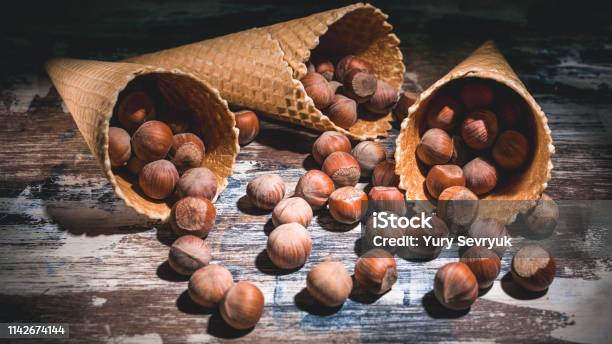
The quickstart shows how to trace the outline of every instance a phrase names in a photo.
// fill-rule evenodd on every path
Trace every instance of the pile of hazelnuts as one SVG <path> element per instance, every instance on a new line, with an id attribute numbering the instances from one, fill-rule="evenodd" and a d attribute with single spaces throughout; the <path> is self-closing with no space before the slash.
<path id="1" fill-rule="evenodd" d="M 400 96 L 394 88 L 384 81 L 377 79 L 373 72 L 372 66 L 366 61 L 353 55 L 349 55 L 340 59 L 335 66 L 330 60 L 314 58 L 307 64 L 307 73 L 301 80 L 307 95 L 313 100 L 315 107 L 323 112 L 333 123 L 342 128 L 348 129 L 355 124 L 359 116 L 369 117 L 385 115 L 393 110 L 400 114 L 407 114 L 407 109 L 416 99 L 416 95 L 411 92 L 406 92 Z"/>

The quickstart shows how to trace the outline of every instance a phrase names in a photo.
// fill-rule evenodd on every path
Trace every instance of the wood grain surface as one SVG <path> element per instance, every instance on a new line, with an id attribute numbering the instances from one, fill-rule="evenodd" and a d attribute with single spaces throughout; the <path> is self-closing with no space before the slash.
<path id="1" fill-rule="evenodd" d="M 398 258 L 399 280 L 392 290 L 377 300 L 355 291 L 341 308 L 329 309 L 315 305 L 304 291 L 306 274 L 314 264 L 329 256 L 341 260 L 352 273 L 361 232 L 359 226 L 336 226 L 326 211 L 317 213 L 310 230 L 314 245 L 311 257 L 303 268 L 288 273 L 274 268 L 265 253 L 266 237 L 272 229 L 269 213 L 254 209 L 244 197 L 247 182 L 261 173 L 280 173 L 291 191 L 304 171 L 317 167 L 309 153 L 317 134 L 292 125 L 264 120 L 257 140 L 240 151 L 235 172 L 217 203 L 217 225 L 209 236 L 214 262 L 225 265 L 237 280 L 251 280 L 265 293 L 265 314 L 253 330 L 235 331 L 222 322 L 217 311 L 200 308 L 188 299 L 186 279 L 172 272 L 166 260 L 169 246 L 175 238 L 168 226 L 151 223 L 125 206 L 114 194 L 47 77 L 36 69 L 4 77 L 0 94 L 0 322 L 54 322 L 70 324 L 70 343 L 192 343 L 237 340 L 248 342 L 410 342 L 473 341 L 524 342 L 609 342 L 612 332 L 612 261 L 609 254 L 610 222 L 579 226 L 570 221 L 562 222 L 552 236 L 542 241 L 559 258 L 556 280 L 545 294 L 526 294 L 517 289 L 508 274 L 512 251 L 504 254 L 502 272 L 492 288 L 482 295 L 468 312 L 450 312 L 441 307 L 431 293 L 436 268 L 457 258 L 456 249 L 431 262 L 415 262 Z M 595 32 L 548 31 L 541 27 L 531 28 L 524 13 L 495 17 L 496 7 L 474 12 L 445 2 L 443 7 L 383 5 L 401 40 L 407 69 L 405 89 L 423 91 L 487 38 L 497 38 L 498 45 L 548 116 L 556 151 L 553 173 L 547 192 L 557 200 L 600 200 L 604 211 L 612 197 L 612 36 Z M 117 41 L 105 42 L 104 30 L 117 30 L 103 25 L 92 35 L 103 43 L 100 48 L 75 49 L 75 55 L 112 59 L 178 44 L 181 28 L 161 34 L 158 46 L 149 39 L 127 51 L 116 49 Z M 314 12 L 320 8 L 280 6 L 278 18 L 260 19 L 252 25 L 261 25 Z M 210 14 L 216 23 L 242 12 L 224 8 Z M 398 124 L 383 142 L 391 154 L 398 132 Z M 57 26 L 52 37 L 79 47 L 79 40 L 70 40 Z M 230 23 L 222 33 L 218 27 L 205 32 L 212 36 L 242 29 Z M 439 28 L 441 23 L 462 28 L 445 36 Z M 251 8 L 257 13 L 271 10 L 270 2 Z M 113 11 L 117 23 L 130 16 Z M 205 14 L 194 10 L 189 16 L 203 20 Z M 529 240 L 515 237 L 516 245 Z"/>

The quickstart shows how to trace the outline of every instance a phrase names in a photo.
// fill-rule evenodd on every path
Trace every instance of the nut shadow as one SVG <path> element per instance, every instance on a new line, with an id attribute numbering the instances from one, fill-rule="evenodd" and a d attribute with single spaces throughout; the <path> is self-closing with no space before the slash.
<path id="1" fill-rule="evenodd" d="M 540 298 L 545 295 L 548 291 L 548 289 L 542 291 L 536 292 L 527 290 L 523 288 L 515 282 L 511 274 L 511 272 L 507 272 L 500 281 L 502 290 L 508 295 L 513 298 L 519 300 L 531 300 Z"/>
<path id="2" fill-rule="evenodd" d="M 318 211 L 317 218 L 317 223 L 325 230 L 333 232 L 347 232 L 355 228 L 359 222 L 352 224 L 344 224 L 340 223 L 333 219 L 327 208 L 323 208 Z"/>
<path id="3" fill-rule="evenodd" d="M 236 204 L 239 211 L 248 215 L 258 216 L 265 215 L 271 213 L 271 210 L 267 210 L 261 209 L 257 207 L 249 200 L 248 196 L 244 195 L 238 200 Z"/>
<path id="4" fill-rule="evenodd" d="M 248 334 L 253 331 L 254 327 L 248 329 L 242 330 L 236 329 L 232 327 L 223 320 L 218 309 L 215 309 L 212 313 L 208 320 L 207 333 L 211 335 L 219 338 L 230 339 L 234 339 L 242 337 Z"/>
<path id="5" fill-rule="evenodd" d="M 283 122 L 282 126 L 278 125 L 268 125 L 262 126 L 260 131 L 255 140 L 257 142 L 265 146 L 275 148 L 284 151 L 289 151 L 295 153 L 306 154 L 311 152 L 312 145 L 316 139 L 316 136 L 303 130 L 297 126 L 289 125 Z M 286 140 L 287 137 L 292 137 L 292 140 Z M 275 122 L 267 119 L 265 120 L 269 122 Z"/>
<path id="6" fill-rule="evenodd" d="M 264 225 L 263 229 L 266 236 L 269 236 L 271 232 L 275 229 L 275 227 L 273 223 L 271 217 Z"/>
<path id="7" fill-rule="evenodd" d="M 160 279 L 171 282 L 184 282 L 189 280 L 189 276 L 182 275 L 173 270 L 168 261 L 167 260 L 160 264 L 156 270 L 156 274 Z"/>
<path id="8" fill-rule="evenodd" d="M 315 170 L 319 170 L 322 168 L 321 167 L 314 159 L 311 153 L 303 160 L 302 165 L 302 166 L 306 171 Z"/>
<path id="9" fill-rule="evenodd" d="M 255 260 L 255 264 L 258 270 L 265 274 L 275 276 L 281 276 L 290 274 L 301 269 L 301 266 L 297 268 L 288 270 L 287 269 L 283 269 L 276 267 L 270 259 L 267 253 L 267 249 L 263 249 L 257 256 Z"/>
<path id="10" fill-rule="evenodd" d="M 156 227 L 157 231 L 156 232 L 156 237 L 159 242 L 169 247 L 171 246 L 178 237 L 172 230 L 170 225 L 168 224 L 161 224 L 157 226 Z"/>
<path id="11" fill-rule="evenodd" d="M 354 275 L 351 276 L 353 283 L 353 288 L 350 293 L 349 297 L 352 301 L 367 305 L 375 302 L 385 295 L 388 291 L 382 294 L 378 295 L 372 293 L 366 290 L 360 286 L 355 279 Z"/>
<path id="12" fill-rule="evenodd" d="M 342 304 L 338 306 L 334 307 L 330 307 L 322 304 L 316 300 L 314 298 L 308 291 L 305 287 L 301 291 L 294 296 L 294 301 L 297 307 L 301 310 L 313 315 L 322 316 L 328 316 L 332 315 L 336 313 L 342 308 Z"/>
<path id="13" fill-rule="evenodd" d="M 425 310 L 429 316 L 435 319 L 453 319 L 462 317 L 469 313 L 470 308 L 463 310 L 452 310 L 445 307 L 437 300 L 432 290 L 425 294 L 422 299 L 422 304 Z"/>
<path id="14" fill-rule="evenodd" d="M 180 294 L 176 300 L 175 304 L 176 304 L 178 310 L 186 314 L 195 315 L 207 315 L 211 314 L 216 311 L 216 309 L 203 307 L 197 304 L 191 299 L 187 290 L 185 290 Z"/>

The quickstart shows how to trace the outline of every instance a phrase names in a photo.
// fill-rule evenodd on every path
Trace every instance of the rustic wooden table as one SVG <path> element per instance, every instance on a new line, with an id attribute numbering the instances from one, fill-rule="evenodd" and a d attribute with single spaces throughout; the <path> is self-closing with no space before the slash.
<path id="1" fill-rule="evenodd" d="M 355 295 L 338 310 L 321 309 L 304 297 L 305 273 L 324 257 L 332 256 L 344 262 L 352 270 L 360 228 L 337 228 L 325 211 L 319 213 L 310 229 L 313 240 L 312 256 L 302 269 L 288 274 L 273 268 L 264 251 L 270 215 L 251 208 L 243 199 L 247 182 L 260 173 L 278 172 L 292 189 L 300 176 L 314 165 L 309 155 L 316 133 L 281 123 L 264 121 L 258 139 L 242 149 L 228 187 L 218 200 L 218 223 L 207 240 L 212 244 L 214 261 L 229 267 L 236 280 L 253 280 L 265 293 L 265 314 L 257 326 L 251 331 L 234 331 L 222 322 L 217 312 L 195 307 L 186 293 L 187 280 L 173 273 L 166 262 L 168 247 L 175 238 L 168 226 L 148 223 L 117 199 L 45 74 L 35 69 L 3 79 L 0 93 L 0 322 L 69 322 L 71 342 L 154 343 L 201 342 L 235 338 L 246 341 L 326 341 L 347 342 L 398 341 L 609 342 L 612 334 L 612 262 L 609 258 L 610 224 L 576 231 L 570 223 L 561 223 L 553 236 L 545 240 L 560 259 L 555 281 L 546 294 L 528 295 L 517 292 L 506 275 L 512 254 L 506 253 L 498 281 L 466 314 L 444 311 L 431 295 L 435 269 L 457 257 L 451 252 L 434 261 L 421 263 L 398 259 L 399 281 L 390 292 L 375 300 Z M 529 19 L 533 10 L 515 13 L 504 6 L 505 16 L 498 17 L 494 5 L 478 11 L 446 4 L 442 7 L 383 5 L 401 40 L 407 68 L 405 88 L 417 91 L 425 89 L 487 38 L 494 38 L 547 115 L 556 149 L 553 174 L 547 192 L 559 200 L 612 200 L 612 35 L 596 32 L 549 31 Z M 215 12 L 177 12 L 158 4 L 164 17 L 150 29 L 156 33 L 166 20 L 191 19 L 170 34 L 160 32 L 161 47 L 148 40 L 132 49 L 116 49 L 101 32 L 96 36 L 106 48 L 96 49 L 56 27 L 53 39 L 87 47 L 87 53 L 60 45 L 53 51 L 99 58 L 115 58 L 172 45 L 188 26 L 210 19 L 214 23 L 240 16 L 240 10 L 223 6 Z M 286 6 L 278 8 L 279 18 L 261 19 L 248 27 L 301 16 L 319 9 Z M 198 27 L 199 39 L 242 29 L 230 23 L 223 30 Z M 397 124 L 383 143 L 393 152 L 398 131 Z M 251 15 L 269 11 L 272 5 L 251 6 Z M 119 32 L 102 19 L 95 30 Z M 117 22 L 131 18 L 127 12 L 111 12 Z"/>

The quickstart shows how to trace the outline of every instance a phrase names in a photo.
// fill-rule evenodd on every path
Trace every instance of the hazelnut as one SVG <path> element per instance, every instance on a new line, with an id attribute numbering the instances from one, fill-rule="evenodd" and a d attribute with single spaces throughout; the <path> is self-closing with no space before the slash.
<path id="1" fill-rule="evenodd" d="M 337 187 L 348 186 L 352 186 L 356 185 L 360 177 L 360 167 L 358 162 L 351 154 L 344 152 L 334 152 L 325 159 L 322 167 L 322 171 L 331 177 Z"/>
<path id="2" fill-rule="evenodd" d="M 312 154 L 315 161 L 319 164 L 323 164 L 324 160 L 331 154 L 338 151 L 347 152 L 351 152 L 351 144 L 348 138 L 343 134 L 338 132 L 332 131 L 326 131 L 317 138 L 313 145 Z"/>
<path id="3" fill-rule="evenodd" d="M 419 96 L 418 94 L 410 91 L 405 91 L 400 94 L 398 102 L 393 110 L 393 114 L 396 120 L 401 122 L 407 117 L 409 109 L 417 100 Z"/>
<path id="4" fill-rule="evenodd" d="M 146 164 L 139 173 L 139 185 L 143 192 L 149 197 L 155 199 L 164 199 L 168 197 L 173 193 L 176 183 L 178 182 L 179 176 L 178 172 L 173 164 L 166 160 L 158 160 Z"/>
<path id="5" fill-rule="evenodd" d="M 131 154 L 130 135 L 124 129 L 117 127 L 109 127 L 108 134 L 108 153 L 112 168 L 113 167 L 118 167 L 124 165 L 130 158 Z"/>
<path id="6" fill-rule="evenodd" d="M 402 257 L 406 258 L 424 260 L 432 260 L 439 256 L 444 246 L 438 246 L 431 242 L 426 242 L 424 238 L 428 237 L 440 239 L 449 237 L 449 229 L 442 219 L 436 216 L 432 216 L 430 222 L 431 228 L 415 228 L 409 227 L 406 234 L 416 239 L 416 245 L 409 245 L 401 248 L 399 253 Z"/>
<path id="7" fill-rule="evenodd" d="M 483 108 L 488 106 L 493 103 L 495 96 L 494 92 L 490 86 L 489 82 L 482 80 L 471 80 L 462 87 L 460 96 L 463 103 L 468 109 L 472 109 Z"/>
<path id="8" fill-rule="evenodd" d="M 511 129 L 516 128 L 522 116 L 523 108 L 521 104 L 521 101 L 514 96 L 506 96 L 501 99 L 499 103 L 496 107 L 496 112 L 498 121 L 501 128 L 506 129 Z"/>
<path id="9" fill-rule="evenodd" d="M 527 160 L 529 153 L 529 144 L 527 138 L 517 131 L 508 130 L 500 134 L 493 147 L 492 154 L 495 161 L 500 167 L 507 169 L 515 169 L 521 167 Z"/>
<path id="10" fill-rule="evenodd" d="M 347 187 L 342 187 L 334 191 L 329 198 L 329 211 L 332 218 L 341 223 L 348 224 L 352 224 L 360 220 L 366 212 L 368 199 L 366 194 L 361 190 L 351 186 L 345 186 Z"/>
<path id="11" fill-rule="evenodd" d="M 312 241 L 307 229 L 299 223 L 287 223 L 279 226 L 272 231 L 268 237 L 267 244 L 267 254 L 274 265 L 282 269 L 294 269 L 300 267 L 305 264 L 311 252 L 312 245 Z"/>
<path id="12" fill-rule="evenodd" d="M 207 198 L 199 197 L 186 197 L 176 202 L 172 208 L 170 223 L 173 230 L 178 236 L 190 234 L 200 237 L 206 237 L 215 224 L 216 216 L 216 210 L 213 204 Z"/>
<path id="13" fill-rule="evenodd" d="M 301 80 L 304 87 L 306 94 L 313 100 L 314 104 L 317 109 L 324 109 L 328 107 L 332 102 L 334 94 L 331 89 L 327 80 L 321 75 L 315 72 L 308 72 Z"/>
<path id="14" fill-rule="evenodd" d="M 398 215 L 403 216 L 406 212 L 405 195 L 396 187 L 375 186 L 368 192 L 368 199 L 371 203 L 374 209 L 378 211 L 390 211 Z"/>
<path id="15" fill-rule="evenodd" d="M 327 61 L 323 61 L 316 63 L 315 67 L 315 71 L 320 74 L 328 81 L 332 81 L 334 74 L 335 67 L 334 66 L 330 61 L 326 60 Z"/>
<path id="16" fill-rule="evenodd" d="M 348 129 L 357 122 L 357 105 L 355 101 L 342 95 L 337 94 L 333 96 L 333 100 L 331 104 L 327 109 L 325 113 L 333 123 L 342 128 Z"/>
<path id="17" fill-rule="evenodd" d="M 225 267 L 215 264 L 210 264 L 195 271 L 191 277 L 188 284 L 188 292 L 192 300 L 203 307 L 210 308 L 216 307 L 222 300 L 225 294 L 234 284 L 232 274 Z"/>
<path id="18" fill-rule="evenodd" d="M 339 82 L 334 80 L 335 81 L 330 81 L 329 84 L 330 88 L 331 88 L 333 93 L 336 94 L 340 91 L 341 91 L 343 86 L 342 83 Z"/>
<path id="19" fill-rule="evenodd" d="M 371 293 L 376 295 L 380 295 L 390 290 L 397 280 L 398 276 L 395 258 L 388 252 L 382 249 L 372 249 L 367 252 L 358 259 L 355 265 L 354 275 L 355 279 L 359 286 Z"/>
<path id="20" fill-rule="evenodd" d="M 377 89 L 377 80 L 374 75 L 364 71 L 356 69 L 351 69 L 345 76 L 343 80 L 343 91 L 345 95 L 354 100 L 359 104 L 367 102 L 374 94 Z"/>
<path id="21" fill-rule="evenodd" d="M 132 156 L 129 160 L 127 164 L 127 167 L 130 172 L 135 175 L 139 175 L 141 170 L 147 163 L 135 156 Z"/>
<path id="22" fill-rule="evenodd" d="M 206 198 L 212 201 L 216 195 L 217 191 L 217 177 L 210 169 L 202 167 L 188 169 L 180 178 L 176 187 L 177 193 L 180 198 L 183 198 L 191 196 L 198 196 Z"/>
<path id="23" fill-rule="evenodd" d="M 515 255 L 512 260 L 511 269 L 511 273 L 514 281 L 524 288 L 530 291 L 537 292 L 546 290 L 550 285 L 554 279 L 556 267 L 555 261 L 548 251 L 539 245 L 528 245 L 521 248 Z"/>
<path id="24" fill-rule="evenodd" d="M 467 265 L 461 262 L 453 262 L 442 266 L 436 273 L 434 281 L 434 294 L 438 301 L 445 307 L 456 311 L 467 309 L 474 303 L 478 295 L 478 284 L 475 276 Z"/>
<path id="25" fill-rule="evenodd" d="M 471 224 L 478 212 L 479 205 L 477 196 L 467 188 L 463 186 L 451 186 L 443 191 L 438 198 L 437 213 L 440 217 L 450 225 L 465 226 Z"/>
<path id="26" fill-rule="evenodd" d="M 360 166 L 361 170 L 361 175 L 366 177 L 370 177 L 373 171 L 377 164 L 381 162 L 386 160 L 386 151 L 383 145 L 377 142 L 371 141 L 363 141 L 356 145 L 352 150 L 352 154 L 358 162 Z"/>
<path id="27" fill-rule="evenodd" d="M 449 162 L 456 165 L 462 167 L 473 158 L 474 152 L 468 147 L 460 136 L 456 135 L 452 137 L 453 146 L 453 150 L 451 158 Z"/>
<path id="28" fill-rule="evenodd" d="M 303 199 L 299 197 L 292 197 L 283 200 L 277 204 L 272 213 L 272 221 L 275 227 L 283 224 L 295 222 L 300 224 L 306 228 L 310 225 L 313 215 L 312 209 L 308 203 Z"/>
<path id="29" fill-rule="evenodd" d="M 204 156 L 200 148 L 196 144 L 192 143 L 185 143 L 178 148 L 175 153 L 172 159 L 172 162 L 176 167 L 180 174 L 187 170 L 195 168 L 200 166 L 204 158 Z"/>
<path id="30" fill-rule="evenodd" d="M 398 101 L 399 96 L 397 90 L 387 83 L 381 80 L 378 80 L 375 92 L 369 100 L 366 107 L 369 111 L 373 113 L 385 115 L 389 113 L 395 106 Z"/>
<path id="31" fill-rule="evenodd" d="M 295 188 L 294 195 L 302 198 L 310 205 L 313 210 L 317 210 L 321 208 L 326 204 L 329 197 L 335 189 L 334 183 L 328 175 L 319 170 L 310 170 L 300 178 Z"/>
<path id="32" fill-rule="evenodd" d="M 437 199 L 444 190 L 452 186 L 465 186 L 465 179 L 461 167 L 454 165 L 436 165 L 431 168 L 426 177 L 426 186 L 428 191 L 431 196 Z"/>
<path id="33" fill-rule="evenodd" d="M 394 160 L 386 160 L 377 164 L 372 174 L 372 186 L 399 186 L 399 176 L 395 172 L 396 165 Z"/>
<path id="34" fill-rule="evenodd" d="M 119 121 L 124 128 L 129 131 L 134 131 L 146 121 L 153 119 L 155 116 L 155 109 L 154 104 L 150 97 L 145 92 L 133 92 L 124 97 L 120 102 L 117 110 L 117 114 Z"/>
<path id="35" fill-rule="evenodd" d="M 469 226 L 468 233 L 469 237 L 473 238 L 502 239 L 508 236 L 508 233 L 505 225 L 497 220 L 492 218 L 478 218 Z M 492 249 L 498 256 L 502 257 L 506 249 L 506 246 L 494 244 Z"/>
<path id="36" fill-rule="evenodd" d="M 196 135 L 192 133 L 181 133 L 173 136 L 172 140 L 172 144 L 169 151 L 169 154 L 172 158 L 176 154 L 177 150 L 184 144 L 189 143 L 195 144 L 201 151 L 203 156 L 205 153 L 205 146 L 202 140 Z"/>
<path id="37" fill-rule="evenodd" d="M 482 150 L 492 146 L 498 133 L 498 123 L 495 114 L 489 111 L 483 110 L 480 111 L 472 112 L 467 115 L 462 122 L 460 132 L 465 143 L 470 147 L 478 150 Z"/>
<path id="38" fill-rule="evenodd" d="M 153 120 L 146 122 L 140 126 L 132 136 L 132 148 L 136 156 L 142 160 L 147 162 L 162 159 L 167 155 L 171 147 L 173 139 L 173 135 L 171 129 L 163 122 Z"/>
<path id="39" fill-rule="evenodd" d="M 284 198 L 285 192 L 285 184 L 281 177 L 277 174 L 267 174 L 256 177 L 247 184 L 247 195 L 253 205 L 261 209 L 268 210 L 272 209 Z"/>
<path id="40" fill-rule="evenodd" d="M 195 117 L 195 114 L 189 110 L 178 110 L 175 108 L 168 108 L 159 116 L 161 121 L 167 124 L 171 129 L 174 134 L 184 133 L 189 130 L 190 124 L 190 119 Z"/>
<path id="41" fill-rule="evenodd" d="M 246 145 L 253 141 L 258 134 L 260 129 L 260 125 L 259 120 L 255 112 L 248 110 L 243 110 L 235 113 L 236 122 L 236 126 L 239 130 L 239 145 Z"/>
<path id="42" fill-rule="evenodd" d="M 438 128 L 449 132 L 455 125 L 459 116 L 460 116 L 463 109 L 460 103 L 448 95 L 442 95 L 435 98 L 427 109 L 426 116 L 427 125 L 431 128 Z"/>
<path id="43" fill-rule="evenodd" d="M 525 218 L 525 222 L 529 230 L 536 235 L 541 237 L 550 235 L 554 230 L 556 228 L 559 217 L 559 211 L 558 206 L 552 198 L 546 194 L 542 194 L 541 198 L 537 202 L 535 206 L 528 212 Z"/>
<path id="44" fill-rule="evenodd" d="M 347 72 L 354 69 L 360 70 L 368 72 L 371 72 L 372 69 L 370 64 L 364 60 L 353 55 L 348 55 L 341 59 L 337 64 L 335 71 L 336 79 L 341 82 L 344 78 Z"/>
<path id="45" fill-rule="evenodd" d="M 489 161 L 480 157 L 477 157 L 466 164 L 463 168 L 463 172 L 466 182 L 466 186 L 473 192 L 478 195 L 482 195 L 487 193 L 494 189 L 498 181 L 498 173 L 496 167 Z"/>
<path id="46" fill-rule="evenodd" d="M 433 165 L 445 164 L 451 159 L 453 151 L 453 143 L 451 137 L 443 130 L 437 128 L 433 128 L 426 131 L 421 138 L 420 142 L 417 145 L 416 152 L 417 156 L 424 164 L 432 166 Z"/>
<path id="47" fill-rule="evenodd" d="M 485 289 L 491 286 L 499 274 L 501 269 L 501 262 L 496 253 L 484 247 L 472 246 L 462 254 L 460 261 L 468 266 L 476 278 L 480 289 Z"/>
<path id="48" fill-rule="evenodd" d="M 243 330 L 253 327 L 259 320 L 263 314 L 264 302 L 264 296 L 260 289 L 251 283 L 244 281 L 240 281 L 232 286 L 226 293 L 220 305 L 220 313 L 222 318 L 227 324 L 236 329 Z"/>
<path id="49" fill-rule="evenodd" d="M 308 273 L 306 282 L 308 291 L 317 301 L 326 306 L 331 307 L 336 307 L 344 303 L 351 293 L 353 285 L 352 279 L 342 262 L 328 260 L 318 264 Z"/>
<path id="50" fill-rule="evenodd" d="M 198 237 L 191 235 L 185 235 L 175 240 L 170 249 L 169 253 L 168 262 L 172 269 L 178 273 L 184 275 L 190 275 L 200 268 L 208 265 L 211 259 L 211 251 L 209 245 L 203 240 Z"/>

